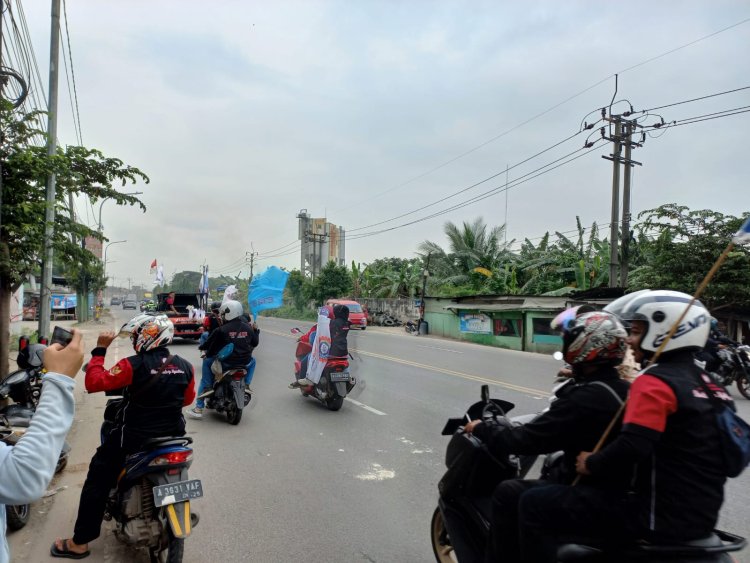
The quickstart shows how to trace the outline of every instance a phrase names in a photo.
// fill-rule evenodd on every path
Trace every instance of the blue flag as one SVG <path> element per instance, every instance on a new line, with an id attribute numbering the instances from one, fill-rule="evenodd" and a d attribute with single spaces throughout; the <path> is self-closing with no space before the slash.
<path id="1" fill-rule="evenodd" d="M 734 236 L 732 240 L 733 244 L 744 244 L 750 242 L 750 216 L 745 222 L 740 229 Z"/>
<path id="2" fill-rule="evenodd" d="M 248 297 L 248 301 L 253 317 L 256 317 L 258 312 L 269 309 L 280 308 L 283 303 L 283 293 L 289 274 L 275 266 L 271 266 L 261 274 L 253 278 L 250 285 L 250 289 Z"/>

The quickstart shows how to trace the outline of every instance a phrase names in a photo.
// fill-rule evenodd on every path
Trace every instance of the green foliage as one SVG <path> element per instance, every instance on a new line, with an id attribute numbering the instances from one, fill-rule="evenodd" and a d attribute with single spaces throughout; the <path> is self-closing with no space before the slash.
<path id="1" fill-rule="evenodd" d="M 148 182 L 148 178 L 138 169 L 126 165 L 118 159 L 106 157 L 98 150 L 72 146 L 59 148 L 53 157 L 48 156 L 46 148 L 34 145 L 34 140 L 44 134 L 37 128 L 41 115 L 37 112 L 19 116 L 14 113 L 5 101 L 0 106 L 0 128 L 3 134 L 0 144 L 0 159 L 3 163 L 2 172 L 3 221 L 0 231 L 0 275 L 4 291 L 13 291 L 21 284 L 28 274 L 38 268 L 43 250 L 46 205 L 45 190 L 48 174 L 54 172 L 56 176 L 55 228 L 53 238 L 54 253 L 64 263 L 70 265 L 65 274 L 79 282 L 85 277 L 101 288 L 103 281 L 100 269 L 92 255 L 82 249 L 80 241 L 87 236 L 102 237 L 87 226 L 71 220 L 67 204 L 69 194 L 87 196 L 92 202 L 104 198 L 112 199 L 119 205 L 139 205 L 145 212 L 145 206 L 135 197 L 120 193 L 113 186 L 141 181 Z"/>
<path id="2" fill-rule="evenodd" d="M 636 226 L 639 252 L 644 262 L 630 274 L 629 289 L 658 288 L 671 289 L 693 294 L 698 286 L 741 225 L 744 219 L 708 210 L 690 211 L 687 207 L 674 204 L 668 204 L 641 212 L 638 217 L 644 219 Z M 706 289 L 701 299 L 708 306 L 730 305 L 750 307 L 750 254 L 745 247 L 735 247 Z"/>
<path id="3" fill-rule="evenodd" d="M 285 301 L 290 302 L 291 306 L 297 311 L 302 311 L 307 303 L 306 294 L 306 286 L 310 283 L 300 271 L 295 269 L 290 272 L 285 290 Z"/>
<path id="4" fill-rule="evenodd" d="M 422 260 L 418 259 L 386 258 L 380 258 L 367 265 L 358 277 L 360 290 L 356 295 L 367 297 L 386 298 L 398 298 L 413 297 L 421 293 L 422 275 L 423 267 Z"/>
<path id="5" fill-rule="evenodd" d="M 317 322 L 317 310 L 309 308 L 298 309 L 291 305 L 285 305 L 276 309 L 266 310 L 259 313 L 259 317 L 270 317 L 290 319 Z"/>
<path id="6" fill-rule="evenodd" d="M 345 266 L 338 266 L 331 260 L 321 271 L 317 278 L 308 286 L 307 297 L 318 305 L 322 305 L 327 299 L 343 297 L 349 295 L 352 289 L 352 280 L 349 272 Z"/>

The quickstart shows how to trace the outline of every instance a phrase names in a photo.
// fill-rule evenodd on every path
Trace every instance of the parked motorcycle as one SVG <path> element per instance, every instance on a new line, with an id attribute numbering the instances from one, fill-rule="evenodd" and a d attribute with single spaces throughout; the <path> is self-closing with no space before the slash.
<path id="1" fill-rule="evenodd" d="M 723 386 L 728 387 L 736 382 L 737 389 L 745 398 L 750 399 L 750 346 L 746 345 L 739 345 L 737 346 L 728 346 L 719 350 L 718 355 L 721 360 L 720 368 L 713 375 Z"/>
<path id="2" fill-rule="evenodd" d="M 407 333 L 414 334 L 418 334 L 418 320 L 417 322 L 409 320 L 404 325 L 405 330 Z"/>
<path id="3" fill-rule="evenodd" d="M 189 479 L 188 470 L 192 463 L 193 451 L 190 445 L 193 440 L 189 437 L 166 437 L 149 439 L 144 443 L 143 450 L 127 457 L 120 477 L 115 488 L 111 490 L 106 505 L 104 519 L 116 521 L 115 536 L 122 542 L 132 546 L 147 547 L 152 563 L 181 563 L 183 559 L 184 543 L 199 519 L 197 513 L 191 512 L 190 500 L 203 497 L 202 484 L 198 479 Z M 102 441 L 114 425 L 114 418 L 122 398 L 108 400 L 101 432 Z"/>
<path id="4" fill-rule="evenodd" d="M 435 557 L 438 563 L 475 562 L 482 560 L 489 533 L 491 495 L 497 485 L 504 480 L 524 477 L 530 466 L 524 467 L 523 460 L 511 455 L 497 456 L 490 454 L 484 444 L 475 435 L 465 433 L 463 429 L 467 419 L 495 420 L 500 424 L 510 427 L 521 422 L 519 418 L 509 419 L 506 414 L 515 407 L 511 402 L 489 398 L 489 388 L 485 384 L 482 388 L 481 400 L 471 405 L 463 418 L 449 418 L 441 434 L 452 436 L 446 451 L 446 472 L 438 484 L 439 494 L 438 506 L 434 512 L 431 523 L 431 540 Z M 652 562 L 671 560 L 708 562 L 732 562 L 728 553 L 742 550 L 748 542 L 743 538 L 717 529 L 712 536 L 703 540 L 676 545 L 635 544 L 631 546 L 610 547 L 603 545 L 565 544 L 558 548 L 558 561 L 623 562 L 637 561 Z M 554 462 L 552 457 L 547 456 L 542 473 Z"/>
<path id="5" fill-rule="evenodd" d="M 346 397 L 350 393 L 357 383 L 356 378 L 351 375 L 348 360 L 336 358 L 328 360 L 317 384 L 299 387 L 303 397 L 312 396 L 324 404 L 329 410 L 334 411 L 340 410 Z M 307 343 L 298 341 L 298 345 L 295 354 L 294 373 L 297 380 L 306 376 L 301 373 L 303 359 L 311 350 L 311 346 Z M 298 327 L 291 330 L 292 334 L 298 334 L 302 332 Z"/>

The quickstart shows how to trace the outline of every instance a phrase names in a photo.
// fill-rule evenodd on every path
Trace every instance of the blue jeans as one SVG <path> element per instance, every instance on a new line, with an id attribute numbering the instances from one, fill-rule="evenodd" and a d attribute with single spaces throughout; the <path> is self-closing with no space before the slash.
<path id="1" fill-rule="evenodd" d="M 197 395 L 200 395 L 207 390 L 212 388 L 214 380 L 214 376 L 211 370 L 211 366 L 215 358 L 207 357 L 203 359 L 201 374 L 201 379 L 198 390 Z M 249 385 L 253 378 L 256 365 L 256 358 L 252 358 L 246 367 L 247 371 L 244 381 L 245 385 Z M 205 399 L 198 399 L 196 402 L 196 408 L 204 408 L 205 404 Z"/>

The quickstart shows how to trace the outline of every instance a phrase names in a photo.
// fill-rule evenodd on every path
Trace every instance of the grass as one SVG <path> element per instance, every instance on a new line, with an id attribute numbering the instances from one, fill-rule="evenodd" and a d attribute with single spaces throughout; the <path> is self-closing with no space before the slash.
<path id="1" fill-rule="evenodd" d="M 300 310 L 287 305 L 280 308 L 263 311 L 258 315 L 261 317 L 271 317 L 307 321 L 317 321 L 318 313 L 317 315 L 317 310 L 305 309 Z"/>

